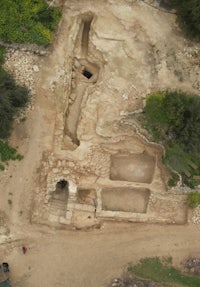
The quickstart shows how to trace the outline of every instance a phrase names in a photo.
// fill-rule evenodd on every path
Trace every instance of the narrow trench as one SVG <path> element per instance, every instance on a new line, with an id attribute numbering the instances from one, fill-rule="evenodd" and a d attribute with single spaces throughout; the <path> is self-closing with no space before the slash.
<path id="1" fill-rule="evenodd" d="M 93 19 L 92 15 L 88 14 L 82 16 L 82 21 L 80 25 L 79 32 L 77 36 L 78 41 L 77 45 L 81 48 L 80 55 L 76 55 L 81 67 L 81 70 L 75 70 L 75 78 L 71 80 L 74 81 L 73 88 L 70 93 L 75 95 L 73 101 L 69 105 L 67 111 L 65 115 L 65 124 L 64 133 L 70 138 L 72 142 L 75 146 L 75 148 L 80 144 L 77 133 L 77 130 L 81 112 L 81 107 L 83 96 L 88 85 L 94 84 L 96 82 L 97 78 L 98 71 L 99 69 L 95 63 L 90 63 L 87 58 L 88 58 L 89 48 L 89 36 L 91 25 Z"/>
<path id="2" fill-rule="evenodd" d="M 69 110 L 69 112 L 66 119 L 65 128 L 65 132 L 71 139 L 73 143 L 74 144 L 78 146 L 79 146 L 80 143 L 78 138 L 77 135 L 77 131 L 78 123 L 81 111 L 81 107 L 82 99 L 84 93 L 87 85 L 79 85 L 78 90 L 77 94 L 76 92 L 76 97 L 73 104 L 71 106 Z"/>
<path id="3" fill-rule="evenodd" d="M 87 57 L 88 53 L 89 36 L 90 29 L 92 20 L 93 20 L 93 17 L 89 19 L 83 21 L 83 29 L 81 43 L 81 47 L 82 55 L 85 59 Z"/>

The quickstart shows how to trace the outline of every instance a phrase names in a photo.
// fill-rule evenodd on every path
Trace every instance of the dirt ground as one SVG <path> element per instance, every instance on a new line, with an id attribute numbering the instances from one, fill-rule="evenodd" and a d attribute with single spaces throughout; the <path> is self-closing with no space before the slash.
<path id="1" fill-rule="evenodd" d="M 1 261 L 7 261 L 10 265 L 12 285 L 18 287 L 43 287 L 47 286 L 94 287 L 106 286 L 113 277 L 118 277 L 129 261 L 135 262 L 144 256 L 172 256 L 175 264 L 181 268 L 180 262 L 188 256 L 200 256 L 199 247 L 200 230 L 198 225 L 188 224 L 185 195 L 178 195 L 166 190 L 166 174 L 161 162 L 161 149 L 139 138 L 136 126 L 130 116 L 133 112 L 137 112 L 143 107 L 143 97 L 151 91 L 173 87 L 194 93 L 199 93 L 199 45 L 186 40 L 177 26 L 175 15 L 163 12 L 140 1 L 111 0 L 99 1 L 94 0 L 78 1 L 64 1 L 63 16 L 54 43 L 49 51 L 49 56 L 38 58 L 39 72 L 34 74 L 34 82 L 36 93 L 34 107 L 29 113 L 26 121 L 15 125 L 10 141 L 12 145 L 19 146 L 19 152 L 25 156 L 21 162 L 12 162 L 0 176 L 0 255 Z M 50 221 L 47 196 L 58 180 L 67 179 L 81 190 L 91 190 L 92 201 L 86 191 L 85 198 L 78 196 L 79 208 L 82 202 L 89 204 L 88 210 L 76 210 L 71 216 L 80 222 L 81 212 L 87 218 L 95 212 L 90 208 L 96 198 L 96 191 L 121 187 L 127 190 L 149 189 L 151 193 L 146 215 L 158 222 L 169 222 L 174 224 L 168 225 L 102 221 L 98 229 L 76 230 L 73 225 L 55 224 Z M 120 161 L 117 167 L 121 177 L 112 181 L 110 177 L 111 171 L 111 158 L 124 153 L 135 159 L 134 167 L 125 163 L 126 169 L 119 169 Z M 91 79 L 86 79 L 83 73 L 83 68 L 93 73 Z M 23 245 L 28 246 L 27 254 L 23 254 L 21 249 Z M 12 200 L 12 204 L 8 204 L 8 199 Z M 126 203 L 123 198 L 121 205 Z M 113 211 L 117 206 L 112 206 Z"/>
<path id="2" fill-rule="evenodd" d="M 136 189 L 132 190 L 129 188 L 104 188 L 102 191 L 102 202 L 103 208 L 104 210 L 123 211 L 141 213 L 145 213 L 146 211 L 150 193 L 151 192 L 147 189 Z"/>
<path id="3" fill-rule="evenodd" d="M 123 181 L 123 180 L 131 182 L 131 181 L 140 182 L 151 183 L 154 171 L 155 162 L 155 158 L 142 154 L 130 155 L 132 154 L 126 155 L 120 154 L 118 155 L 114 155 L 111 159 L 111 179 L 114 180 L 119 180 Z"/>
<path id="4" fill-rule="evenodd" d="M 194 256 L 199 255 L 199 227 L 193 226 L 166 226 L 153 225 L 112 223 L 114 224 L 105 224 L 103 228 L 99 230 L 86 231 L 71 231 L 50 229 L 45 227 L 34 227 L 26 228 L 25 232 L 21 231 L 21 236 L 18 235 L 18 240 L 0 246 L 0 253 L 2 260 L 10 262 L 11 274 L 11 278 L 14 286 L 19 287 L 65 286 L 78 287 L 86 286 L 97 287 L 106 286 L 112 277 L 117 277 L 122 273 L 128 262 L 135 262 L 145 256 L 172 256 L 174 264 L 181 268 L 180 262 L 189 256 Z M 28 248 L 26 255 L 22 254 L 21 247 L 24 243 Z"/>

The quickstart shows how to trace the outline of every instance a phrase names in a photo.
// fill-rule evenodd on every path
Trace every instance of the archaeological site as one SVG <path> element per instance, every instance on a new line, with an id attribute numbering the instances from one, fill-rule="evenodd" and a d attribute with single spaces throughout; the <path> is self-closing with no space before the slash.
<path id="1" fill-rule="evenodd" d="M 8 260 L 14 271 L 11 275 L 13 286 L 28 287 L 62 286 L 75 287 L 106 287 L 110 279 L 120 273 L 121 268 L 130 261 L 146 256 L 158 255 L 163 256 L 173 253 L 177 265 L 184 256 L 197 252 L 199 239 L 200 208 L 189 209 L 187 203 L 187 195 L 189 188 L 183 185 L 180 177 L 176 186 L 172 188 L 168 187 L 169 173 L 162 160 L 165 153 L 164 147 L 153 142 L 147 131 L 138 121 L 138 115 L 142 114 L 148 93 L 174 88 L 193 93 L 199 93 L 200 55 L 200 44 L 186 39 L 178 25 L 175 12 L 159 5 L 158 1 L 116 0 L 55 1 L 55 5 L 62 5 L 62 17 L 52 43 L 48 48 L 24 45 L 6 47 L 5 69 L 13 74 L 16 80 L 21 84 L 29 86 L 32 97 L 30 105 L 24 113 L 25 121 L 16 120 L 9 143 L 17 148 L 24 157 L 22 161 L 12 161 L 0 175 L 2 194 L 0 205 L 0 229 L 1 239 L 0 255 Z M 24 244 L 28 247 L 27 254 L 22 255 L 20 247 Z M 180 73 L 184 79 L 180 81 Z"/>

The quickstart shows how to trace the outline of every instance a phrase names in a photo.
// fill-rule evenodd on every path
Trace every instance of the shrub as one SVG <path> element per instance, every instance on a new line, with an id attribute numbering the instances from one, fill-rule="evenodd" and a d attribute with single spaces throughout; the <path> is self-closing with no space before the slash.
<path id="1" fill-rule="evenodd" d="M 158 285 L 160 286 L 180 286 L 195 287 L 199 287 L 200 285 L 200 278 L 182 273 L 182 272 L 172 266 L 172 261 L 171 257 L 164 259 L 166 258 L 151 257 L 153 258 L 145 258 L 141 259 L 139 263 L 135 265 L 131 264 L 129 264 L 128 268 L 128 272 L 137 276 L 140 278 L 149 279 L 155 282 L 161 283 Z"/>
<path id="2" fill-rule="evenodd" d="M 192 95 L 188 95 L 182 92 L 172 91 L 166 91 L 164 92 L 159 92 L 152 94 L 147 97 L 146 106 L 144 110 L 145 122 L 146 127 L 152 134 L 155 141 L 158 141 L 165 146 L 166 153 L 165 154 L 164 163 L 176 170 L 183 175 L 187 170 L 189 174 L 193 175 L 200 172 L 200 161 L 196 155 L 200 154 L 200 112 L 200 100 L 199 96 Z M 195 185 L 194 181 L 184 176 L 184 183 L 193 188 Z M 193 169 L 189 164 L 190 161 L 195 161 L 198 169 Z M 173 183 L 173 179 L 169 181 L 170 187 Z"/>
<path id="3" fill-rule="evenodd" d="M 49 9 L 45 9 L 39 12 L 38 15 L 38 20 L 47 28 L 52 31 L 54 31 L 56 28 L 59 21 L 61 17 L 61 11 L 59 7 L 55 7 L 55 8 L 50 7 Z"/>
<path id="4" fill-rule="evenodd" d="M 8 199 L 8 203 L 11 207 L 12 204 L 12 200 L 10 199 Z"/>
<path id="5" fill-rule="evenodd" d="M 188 199 L 187 197 L 188 201 L 188 205 L 190 208 L 194 208 L 198 206 L 200 203 L 200 194 L 197 192 L 193 192 L 188 194 Z"/>
<path id="6" fill-rule="evenodd" d="M 0 3 L 1 18 L 0 19 L 0 38 L 6 42 L 32 43 L 47 45 L 51 42 L 52 38 L 52 33 L 56 28 L 59 21 L 61 17 L 61 11 L 59 7 L 53 8 L 48 8 L 47 3 L 43 0 L 31 1 L 33 0 L 1 0 Z"/>
<path id="7" fill-rule="evenodd" d="M 0 171 L 3 171 L 5 168 L 1 163 L 0 166 Z"/>
<path id="8" fill-rule="evenodd" d="M 6 138 L 9 136 L 11 129 L 13 120 L 15 116 L 19 111 L 20 108 L 23 108 L 28 104 L 29 100 L 29 93 L 27 88 L 16 85 L 14 79 L 2 69 L 0 67 L 0 138 Z"/>
<path id="9" fill-rule="evenodd" d="M 11 159 L 14 160 L 19 159 L 19 154 L 18 156 L 17 151 L 16 149 L 9 146 L 7 142 L 4 142 L 0 140 L 0 159 L 2 162 L 6 162 Z"/>
<path id="10" fill-rule="evenodd" d="M 176 142 L 184 145 L 184 149 L 191 149 L 200 151 L 200 144 L 198 139 L 200 138 L 200 116 L 199 112 L 200 106 L 200 97 L 193 95 L 188 95 L 182 92 L 172 91 L 166 91 L 164 92 L 159 92 L 152 94 L 147 97 L 146 106 L 144 110 L 146 119 L 146 124 L 147 128 L 151 130 L 154 136 L 155 131 L 159 134 L 159 139 L 163 140 L 167 140 L 171 142 Z"/>
<path id="11" fill-rule="evenodd" d="M 173 187 L 176 186 L 177 183 L 179 179 L 179 175 L 176 173 L 172 172 L 171 174 L 171 178 L 169 179 L 168 184 L 169 187 Z"/>
<path id="12" fill-rule="evenodd" d="M 17 149 L 14 148 L 10 146 L 9 145 L 8 143 L 1 140 L 0 141 L 0 170 L 4 170 L 5 168 L 3 164 L 3 163 L 7 163 L 10 160 L 19 160 L 19 161 L 23 159 L 23 156 L 21 154 L 17 153 Z"/>
<path id="13" fill-rule="evenodd" d="M 169 0 L 176 9 L 179 17 L 181 21 L 182 26 L 188 31 L 189 35 L 194 36 L 200 36 L 200 16 L 199 18 L 200 12 L 200 4 L 199 0 Z"/>
<path id="14" fill-rule="evenodd" d="M 4 47 L 0 47 L 0 65 L 3 64 L 4 60 L 5 48 Z"/>

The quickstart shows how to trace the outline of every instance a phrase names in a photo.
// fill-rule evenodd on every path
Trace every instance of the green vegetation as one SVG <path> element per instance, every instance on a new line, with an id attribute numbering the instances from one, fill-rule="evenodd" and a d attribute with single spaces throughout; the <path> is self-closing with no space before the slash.
<path id="1" fill-rule="evenodd" d="M 168 182 L 168 186 L 171 187 L 177 186 L 176 185 L 179 180 L 179 177 L 177 173 L 171 172 L 171 177 Z"/>
<path id="2" fill-rule="evenodd" d="M 0 164 L 0 171 L 3 171 L 5 169 L 4 165 Z"/>
<path id="3" fill-rule="evenodd" d="M 16 149 L 9 146 L 8 143 L 1 140 L 0 141 L 0 170 L 4 170 L 5 168 L 4 163 L 6 163 L 10 160 L 22 160 L 23 158 L 23 156 L 18 153 Z"/>
<path id="4" fill-rule="evenodd" d="M 61 17 L 61 11 L 59 7 L 48 7 L 47 3 L 43 0 L 14 0 L 1 0 L 0 3 L 1 18 L 0 19 L 0 39 L 6 42 L 10 43 L 14 42 L 21 43 L 35 43 L 43 45 L 48 45 L 52 40 L 52 33 L 56 28 L 59 21 Z"/>
<path id="5" fill-rule="evenodd" d="M 174 284 L 172 285 L 173 287 L 175 283 L 179 286 L 195 287 L 199 287 L 200 285 L 200 278 L 199 278 L 195 276 L 190 276 L 182 273 L 178 270 L 173 267 L 172 264 L 172 260 L 170 257 L 168 258 L 161 259 L 157 257 L 152 257 L 154 258 L 147 258 L 141 259 L 139 263 L 136 265 L 129 264 L 128 268 L 128 272 L 132 273 L 141 278 L 153 280 L 155 282 L 165 284 Z"/>
<path id="6" fill-rule="evenodd" d="M 182 92 L 172 91 L 168 91 L 164 92 L 160 92 L 150 95 L 147 99 L 145 110 L 146 117 L 147 121 L 150 120 L 148 126 L 153 133 L 154 137 L 164 141 L 167 137 L 167 143 L 177 143 L 183 145 L 183 149 L 187 151 L 200 151 L 200 144 L 199 140 L 200 136 L 200 116 L 199 112 L 200 108 L 200 97 L 196 96 L 190 96 Z"/>
<path id="7" fill-rule="evenodd" d="M 46 45 L 50 43 L 52 39 L 52 33 L 56 28 L 61 16 L 61 10 L 57 7 L 49 7 L 47 3 L 43 0 L 1 0 L 0 5 L 1 16 L 0 19 L 0 39 L 6 42 L 13 43 L 11 42 L 28 43 L 34 43 Z M 10 134 L 14 117 L 17 115 L 20 109 L 25 107 L 29 100 L 29 94 L 27 88 L 19 86 L 15 83 L 14 79 L 9 74 L 5 72 L 1 66 L 4 61 L 4 48 L 0 47 L 0 139 L 6 139 Z M 0 169 L 3 169 L 1 165 Z"/>
<path id="8" fill-rule="evenodd" d="M 9 160 L 22 160 L 23 158 L 24 157 L 19 154 L 17 154 L 17 150 L 16 149 L 9 146 L 7 142 L 4 142 L 0 140 L 0 158 L 2 162 L 7 162 Z"/>
<path id="9" fill-rule="evenodd" d="M 12 204 L 12 200 L 10 199 L 8 199 L 8 203 L 11 207 Z"/>
<path id="10" fill-rule="evenodd" d="M 196 192 L 191 192 L 193 193 L 189 193 L 188 196 L 188 205 L 190 208 L 194 208 L 198 206 L 200 203 L 200 193 Z"/>
<path id="11" fill-rule="evenodd" d="M 182 26 L 187 30 L 189 35 L 194 36 L 200 36 L 200 16 L 199 18 L 200 12 L 200 1 L 198 0 L 170 0 L 171 3 L 177 11 L 179 17 L 181 21 Z"/>
<path id="12" fill-rule="evenodd" d="M 26 117 L 22 117 L 21 119 L 20 117 L 20 122 L 25 122 L 26 121 Z"/>
<path id="13" fill-rule="evenodd" d="M 29 101 L 29 92 L 27 88 L 17 85 L 11 75 L 4 71 L 0 66 L 0 171 L 3 171 L 5 168 L 5 164 L 10 160 L 20 160 L 24 157 L 16 152 L 17 150 L 9 146 L 5 139 L 7 139 L 11 131 L 14 118 L 17 116 L 20 109 L 26 107 Z M 4 57 L 4 49 L 0 47 L 0 65 L 3 63 Z"/>
<path id="14" fill-rule="evenodd" d="M 0 46 L 0 65 L 2 65 L 4 61 L 5 48 Z"/>
<path id="15" fill-rule="evenodd" d="M 56 28 L 61 16 L 61 9 L 58 7 L 49 7 L 47 3 L 43 0 L 0 0 L 0 7 L 1 14 L 0 21 L 0 39 L 9 43 L 33 43 L 47 45 L 51 43 L 52 39 L 52 33 Z M 14 118 L 18 115 L 20 109 L 26 107 L 29 101 L 29 93 L 28 88 L 17 85 L 11 75 L 4 71 L 2 67 L 4 60 L 5 49 L 0 46 L 0 170 L 5 170 L 5 163 L 10 160 L 20 160 L 24 157 L 17 153 L 16 149 L 10 147 L 4 140 L 8 138 L 11 131 Z M 21 123 L 27 119 L 25 117 L 20 119 Z"/>
<path id="16" fill-rule="evenodd" d="M 174 71 L 174 75 L 178 78 L 180 82 L 183 82 L 183 76 L 181 71 L 175 69 Z"/>
<path id="17" fill-rule="evenodd" d="M 0 67 L 0 138 L 4 139 L 8 137 L 10 133 L 14 117 L 16 116 L 20 109 L 20 108 L 24 108 L 28 104 L 29 98 L 29 93 L 27 88 L 23 87 L 17 85 L 12 77 L 6 72 L 2 69 Z"/>
<path id="18" fill-rule="evenodd" d="M 152 94 L 147 97 L 146 106 L 144 110 L 145 118 L 145 126 L 151 133 L 154 140 L 164 145 L 166 150 L 165 157 L 163 161 L 168 166 L 182 174 L 184 183 L 188 185 L 192 188 L 200 181 L 192 179 L 194 175 L 200 175 L 200 112 L 200 97 L 193 95 L 188 95 L 182 92 L 172 91 L 166 91 L 164 92 L 159 92 Z M 175 178 L 168 183 L 172 186 Z"/>

